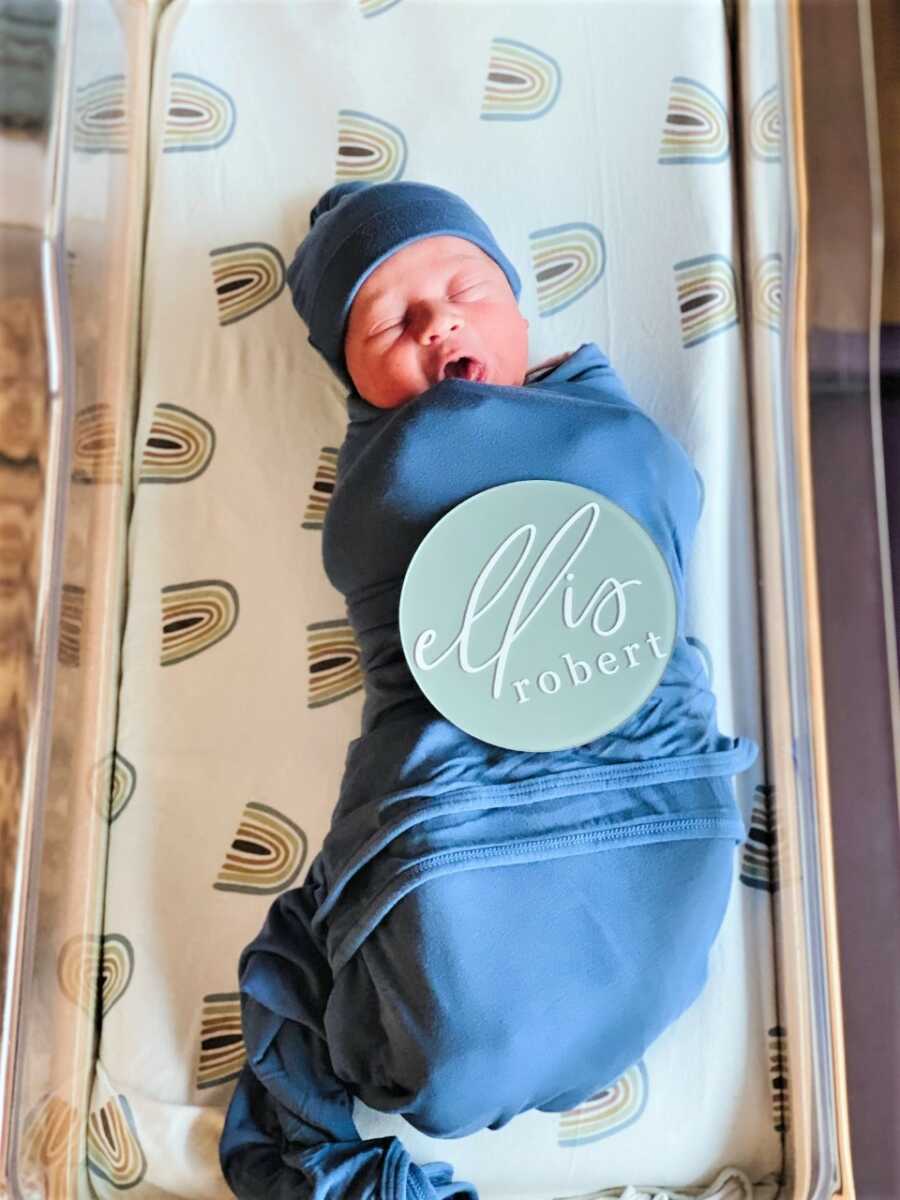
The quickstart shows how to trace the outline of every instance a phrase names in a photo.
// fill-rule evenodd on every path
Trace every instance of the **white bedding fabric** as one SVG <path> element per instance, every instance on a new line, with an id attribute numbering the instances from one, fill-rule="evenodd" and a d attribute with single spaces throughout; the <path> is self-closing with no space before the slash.
<path id="1" fill-rule="evenodd" d="M 533 364 L 592 339 L 605 349 L 637 401 L 681 440 L 703 476 L 707 496 L 689 579 L 688 629 L 710 661 L 722 732 L 762 738 L 743 333 L 748 314 L 729 310 L 730 272 L 739 270 L 727 37 L 719 3 L 441 3 L 422 0 L 251 3 L 175 0 L 161 20 L 154 74 L 140 388 L 118 740 L 118 765 L 105 924 L 105 1014 L 88 1141 L 90 1180 L 99 1195 L 227 1197 L 216 1159 L 219 1130 L 240 1058 L 237 994 L 238 952 L 260 927 L 275 889 L 300 881 L 328 826 L 348 742 L 357 735 L 362 694 L 342 628 L 343 606 L 321 569 L 319 510 L 308 503 L 343 437 L 345 418 L 338 383 L 307 344 L 282 276 L 317 196 L 339 177 L 418 179 L 459 191 L 482 214 L 521 273 Z M 764 1181 L 782 1164 L 769 1057 L 778 1052 L 766 863 L 747 863 L 737 854 L 733 895 L 704 994 L 618 1086 L 575 1114 L 524 1113 L 502 1130 L 435 1143 L 404 1123 L 356 1106 L 362 1136 L 397 1133 L 418 1160 L 446 1159 L 489 1200 L 550 1200 L 650 1181 L 676 1189 L 714 1182 L 724 1166 L 738 1168 L 713 1194 L 737 1200 L 736 1180 Z M 559 266 L 572 239 L 594 265 L 580 282 L 563 273 L 555 301 L 538 285 L 536 255 L 547 251 Z M 249 847 L 261 824 L 280 830 L 284 859 L 265 877 Z M 761 802 L 765 754 L 737 786 L 746 820 Z M 681 318 L 678 298 L 692 272 L 708 298 Z M 669 110 L 712 122 L 693 142 Z M 192 441 L 189 453 L 171 449 L 178 436 Z"/>

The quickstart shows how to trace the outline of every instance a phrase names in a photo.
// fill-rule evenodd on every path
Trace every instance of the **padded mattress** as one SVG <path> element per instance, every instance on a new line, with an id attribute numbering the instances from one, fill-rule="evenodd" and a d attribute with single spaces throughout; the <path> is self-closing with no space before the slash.
<path id="1" fill-rule="evenodd" d="M 237 988 L 237 955 L 259 929 L 274 894 L 300 882 L 328 827 L 348 742 L 358 735 L 363 683 L 344 608 L 321 569 L 320 534 L 346 418 L 338 382 L 309 347 L 283 275 L 318 195 L 337 179 L 416 179 L 459 191 L 484 217 L 523 278 L 522 309 L 530 322 L 531 365 L 594 340 L 607 352 L 634 399 L 683 443 L 707 489 L 688 582 L 687 630 L 710 671 L 722 731 L 763 742 L 748 414 L 728 36 L 720 3 L 441 3 L 418 0 L 257 3 L 175 0 L 161 17 L 154 66 L 134 489 L 103 951 L 103 1020 L 87 1157 L 98 1195 L 227 1197 L 216 1154 L 223 1113 L 243 1060 Z M 502 1129 L 441 1143 L 358 1103 L 355 1114 L 362 1137 L 396 1133 L 419 1162 L 445 1158 L 489 1200 L 575 1196 L 642 1182 L 677 1187 L 714 1183 L 726 1165 L 738 1169 L 721 1186 L 771 1179 L 782 1163 L 772 936 L 765 752 L 735 786 L 750 838 L 738 851 L 730 903 L 702 996 L 616 1084 L 568 1114 L 524 1113 Z"/>

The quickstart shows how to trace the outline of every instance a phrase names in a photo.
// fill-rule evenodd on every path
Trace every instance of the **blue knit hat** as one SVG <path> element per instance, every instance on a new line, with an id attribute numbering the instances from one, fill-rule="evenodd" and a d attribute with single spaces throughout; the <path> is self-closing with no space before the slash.
<path id="1" fill-rule="evenodd" d="M 349 391 L 354 391 L 344 358 L 344 332 L 354 298 L 369 275 L 394 252 L 411 243 L 430 236 L 447 235 L 463 238 L 476 244 L 502 268 L 518 301 L 522 284 L 515 269 L 495 241 L 489 228 L 465 201 L 450 191 L 429 185 L 407 181 L 374 184 L 352 180 L 333 186 L 321 196 L 310 214 L 310 230 L 297 249 L 286 275 L 296 310 L 309 328 L 309 343 L 320 352 Z"/>

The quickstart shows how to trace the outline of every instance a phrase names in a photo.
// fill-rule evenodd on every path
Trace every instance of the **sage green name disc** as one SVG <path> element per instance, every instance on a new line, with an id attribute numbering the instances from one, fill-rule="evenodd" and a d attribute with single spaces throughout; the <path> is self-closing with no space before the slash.
<path id="1" fill-rule="evenodd" d="M 422 540 L 405 574 L 398 610 L 404 655 L 421 690 L 440 713 L 463 730 L 488 743 L 515 750 L 548 751 L 582 745 L 617 727 L 638 709 L 659 682 L 672 651 L 676 627 L 676 594 L 664 557 L 643 527 L 619 506 L 590 489 L 553 480 L 527 480 L 494 487 L 467 499 L 444 516 Z"/>

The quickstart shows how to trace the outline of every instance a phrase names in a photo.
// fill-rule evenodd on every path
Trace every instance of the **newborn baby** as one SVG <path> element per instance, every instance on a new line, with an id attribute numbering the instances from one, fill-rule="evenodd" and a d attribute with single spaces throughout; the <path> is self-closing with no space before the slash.
<path id="1" fill-rule="evenodd" d="M 531 1107 L 552 1113 L 576 1106 L 619 1077 L 699 995 L 731 889 L 734 848 L 745 836 L 730 777 L 752 765 L 758 749 L 750 740 L 720 735 L 703 662 L 684 637 L 684 577 L 703 497 L 700 480 L 681 446 L 633 403 L 601 350 L 590 342 L 529 372 L 527 322 L 518 310 L 520 278 L 484 223 L 460 197 L 425 184 L 338 184 L 320 199 L 287 276 L 314 345 L 348 389 L 348 425 L 323 531 L 323 560 L 328 577 L 344 596 L 367 678 L 361 733 L 349 746 L 330 830 L 302 885 L 276 898 L 262 930 L 241 956 L 239 973 L 247 1060 L 230 1104 L 220 1145 L 222 1171 L 237 1196 L 328 1200 L 478 1200 L 445 1162 L 415 1164 L 396 1137 L 361 1141 L 352 1117 L 354 1097 L 431 1135 L 451 1138 L 501 1126 Z M 676 637 L 661 681 L 643 704 L 614 730 L 581 746 L 545 752 L 512 751 L 481 741 L 441 716 L 417 686 L 403 654 L 398 625 L 399 593 L 412 556 L 431 528 L 452 508 L 488 488 L 526 478 L 558 480 L 599 491 L 641 523 L 666 560 L 676 595 Z"/>
<path id="2" fill-rule="evenodd" d="M 477 246 L 458 237 L 437 235 L 405 246 L 380 265 L 363 285 L 352 304 L 345 341 L 345 359 L 358 396 L 380 408 L 393 408 L 415 398 L 446 377 L 500 385 L 521 386 L 526 376 L 528 360 L 527 321 L 521 314 L 509 282 L 500 266 Z"/>

